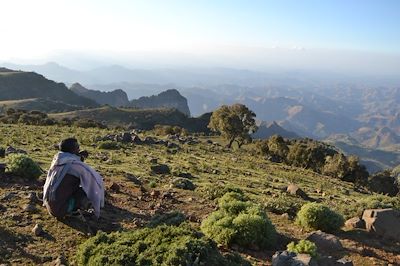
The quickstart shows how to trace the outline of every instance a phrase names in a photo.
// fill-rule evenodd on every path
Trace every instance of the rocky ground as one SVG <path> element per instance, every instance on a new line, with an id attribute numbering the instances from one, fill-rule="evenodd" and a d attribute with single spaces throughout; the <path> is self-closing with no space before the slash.
<path id="1" fill-rule="evenodd" d="M 200 139 L 194 143 L 188 144 L 183 141 L 170 140 L 177 146 L 152 144 L 146 145 L 126 145 L 116 150 L 99 150 L 96 146 L 95 137 L 104 136 L 109 132 L 95 129 L 81 130 L 53 127 L 36 127 L 28 126 L 21 128 L 14 127 L 0 127 L 4 137 L 0 139 L 0 146 L 10 145 L 24 150 L 33 158 L 40 163 L 43 169 L 47 169 L 55 151 L 52 147 L 60 138 L 73 134 L 78 136 L 84 148 L 88 149 L 91 155 L 88 163 L 93 166 L 105 177 L 106 191 L 106 204 L 99 221 L 87 217 L 86 223 L 75 217 L 59 221 L 49 215 L 40 200 L 45 176 L 31 182 L 8 174 L 0 174 L 0 262 L 9 265 L 49 265 L 74 264 L 74 258 L 77 246 L 98 230 L 108 232 L 120 230 L 131 230 L 145 225 L 155 214 L 178 210 L 184 213 L 194 228 L 198 228 L 202 220 L 210 213 L 216 209 L 216 202 L 209 195 L 210 187 L 233 185 L 239 187 L 255 201 L 263 204 L 267 199 L 276 197 L 290 183 L 295 182 L 308 197 L 336 206 L 367 196 L 355 190 L 351 184 L 328 179 L 312 172 L 269 162 L 243 151 L 230 151 L 212 143 L 220 140 Z M 319 250 L 321 256 L 332 256 L 334 260 L 345 258 L 352 261 L 354 265 L 400 265 L 400 244 L 373 235 L 362 229 L 344 229 L 334 235 L 343 247 L 330 246 Z M 272 250 L 249 250 L 238 247 L 231 247 L 255 265 L 271 265 L 271 260 L 276 251 L 282 251 L 290 241 L 308 238 L 311 232 L 304 230 L 295 224 L 291 215 L 268 212 L 268 216 L 276 227 L 279 234 L 278 245 Z M 186 178 L 196 186 L 189 189 L 185 186 L 179 188 L 172 184 L 178 178 Z M 166 165 L 170 171 L 154 172 L 153 165 Z M 221 251 L 230 251 L 227 247 L 220 246 Z M 21 140 L 21 132 L 28 136 Z M 42 139 L 41 134 L 48 134 L 47 138 Z M 322 192 L 320 188 L 319 183 L 324 183 Z M 295 193 L 294 197 L 302 197 Z"/>

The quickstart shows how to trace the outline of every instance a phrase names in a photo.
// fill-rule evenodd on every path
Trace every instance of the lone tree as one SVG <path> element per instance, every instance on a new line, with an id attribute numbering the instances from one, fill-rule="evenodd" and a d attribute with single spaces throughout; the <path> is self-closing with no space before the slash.
<path id="1" fill-rule="evenodd" d="M 241 104 L 235 104 L 231 106 L 224 105 L 212 113 L 208 127 L 214 131 L 220 132 L 223 137 L 229 141 L 228 146 L 230 148 L 235 140 L 239 147 L 246 142 L 251 140 L 250 134 L 254 133 L 257 129 L 254 118 L 256 115 L 253 111 L 249 110 L 245 105 Z"/>

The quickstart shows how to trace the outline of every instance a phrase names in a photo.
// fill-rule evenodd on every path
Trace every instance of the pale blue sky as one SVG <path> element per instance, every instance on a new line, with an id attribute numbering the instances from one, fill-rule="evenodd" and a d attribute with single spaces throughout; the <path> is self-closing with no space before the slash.
<path id="1" fill-rule="evenodd" d="M 100 52 L 104 54 L 119 54 L 141 52 L 141 54 L 190 54 L 199 57 L 206 55 L 219 55 L 221 60 L 228 57 L 233 63 L 232 55 L 248 56 L 248 51 L 268 51 L 273 48 L 284 49 L 279 52 L 293 50 L 329 53 L 332 58 L 339 51 L 358 53 L 363 52 L 379 56 L 400 56 L 400 0 L 253 0 L 36 0 L 24 0 L 2 1 L 1 3 L 0 16 L 1 33 L 0 52 L 0 60 L 7 60 L 15 58 L 42 58 L 61 51 L 83 51 Z M 253 56 L 250 63 L 257 59 L 257 55 Z"/>

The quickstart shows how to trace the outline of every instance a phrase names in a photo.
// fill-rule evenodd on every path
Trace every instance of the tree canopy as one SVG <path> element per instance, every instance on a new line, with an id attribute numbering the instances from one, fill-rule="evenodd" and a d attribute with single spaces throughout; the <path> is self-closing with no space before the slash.
<path id="1" fill-rule="evenodd" d="M 239 147 L 246 142 L 251 140 L 250 134 L 254 133 L 257 129 L 257 127 L 254 119 L 256 115 L 253 111 L 249 110 L 245 105 L 241 104 L 235 104 L 230 106 L 224 105 L 215 111 L 213 113 L 210 119 L 210 122 L 208 126 L 211 130 L 219 132 L 224 138 L 228 140 L 228 147 L 230 148 L 235 140 Z"/>

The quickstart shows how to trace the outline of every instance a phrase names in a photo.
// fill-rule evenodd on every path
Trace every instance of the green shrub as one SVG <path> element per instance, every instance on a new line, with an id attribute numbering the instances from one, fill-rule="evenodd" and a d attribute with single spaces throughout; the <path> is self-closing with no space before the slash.
<path id="1" fill-rule="evenodd" d="M 219 252 L 214 242 L 202 236 L 202 235 L 186 226 L 170 226 L 162 225 L 154 228 L 146 228 L 125 232 L 115 232 L 108 234 L 101 232 L 89 239 L 79 246 L 76 257 L 78 265 L 212 265 L 251 265 L 242 259 L 236 262 L 225 257 Z M 235 257 L 236 261 L 239 258 Z"/>
<path id="2" fill-rule="evenodd" d="M 120 144 L 118 142 L 114 141 L 103 141 L 98 144 L 98 148 L 101 149 L 115 150 L 120 149 Z"/>
<path id="3" fill-rule="evenodd" d="M 295 242 L 292 242 L 287 245 L 287 250 L 291 252 L 294 252 L 300 254 L 308 254 L 312 257 L 316 257 L 317 255 L 317 247 L 313 242 L 306 240 L 300 240 L 296 245 Z"/>
<path id="4" fill-rule="evenodd" d="M 231 186 L 225 186 L 219 185 L 211 184 L 201 189 L 201 190 L 204 195 L 209 199 L 212 200 L 220 198 L 224 195 L 229 192 L 234 192 L 238 193 L 243 194 L 243 191 L 241 189 Z"/>
<path id="5" fill-rule="evenodd" d="M 277 214 L 282 214 L 287 213 L 292 216 L 292 217 L 296 215 L 305 201 L 302 199 L 288 195 L 286 193 L 282 193 L 277 197 L 271 197 L 266 200 L 265 205 L 264 205 L 267 210 Z"/>
<path id="6" fill-rule="evenodd" d="M 42 173 L 42 171 L 38 164 L 31 159 L 31 158 L 24 154 L 11 154 L 6 157 L 6 164 L 7 166 L 6 171 L 15 175 L 25 178 L 33 179 L 37 179 Z"/>
<path id="7" fill-rule="evenodd" d="M 353 203 L 340 205 L 340 209 L 342 213 L 344 213 L 345 218 L 360 217 L 362 216 L 364 210 L 369 209 L 391 208 L 400 210 L 400 197 L 392 197 L 384 195 L 373 195 L 360 199 Z"/>
<path id="8" fill-rule="evenodd" d="M 163 214 L 155 215 L 150 221 L 147 225 L 149 227 L 155 227 L 161 225 L 169 225 L 178 226 L 184 222 L 186 218 L 184 214 L 180 212 L 176 211 L 172 212 Z"/>
<path id="9" fill-rule="evenodd" d="M 258 205 L 246 200 L 243 194 L 229 192 L 222 197 L 219 201 L 219 210 L 214 212 L 202 222 L 201 229 L 206 235 L 218 243 L 228 246 L 235 244 L 245 247 L 255 248 L 253 247 L 264 248 L 272 247 L 275 243 L 276 237 L 276 232 L 274 227 L 268 218 L 264 210 Z"/>
<path id="10" fill-rule="evenodd" d="M 308 203 L 302 206 L 299 212 L 298 211 L 296 222 L 305 228 L 319 230 L 326 232 L 333 232 L 340 229 L 343 225 L 344 221 L 343 217 L 339 214 L 331 210 L 326 206 L 322 204 L 312 202 L 314 203 Z"/>

